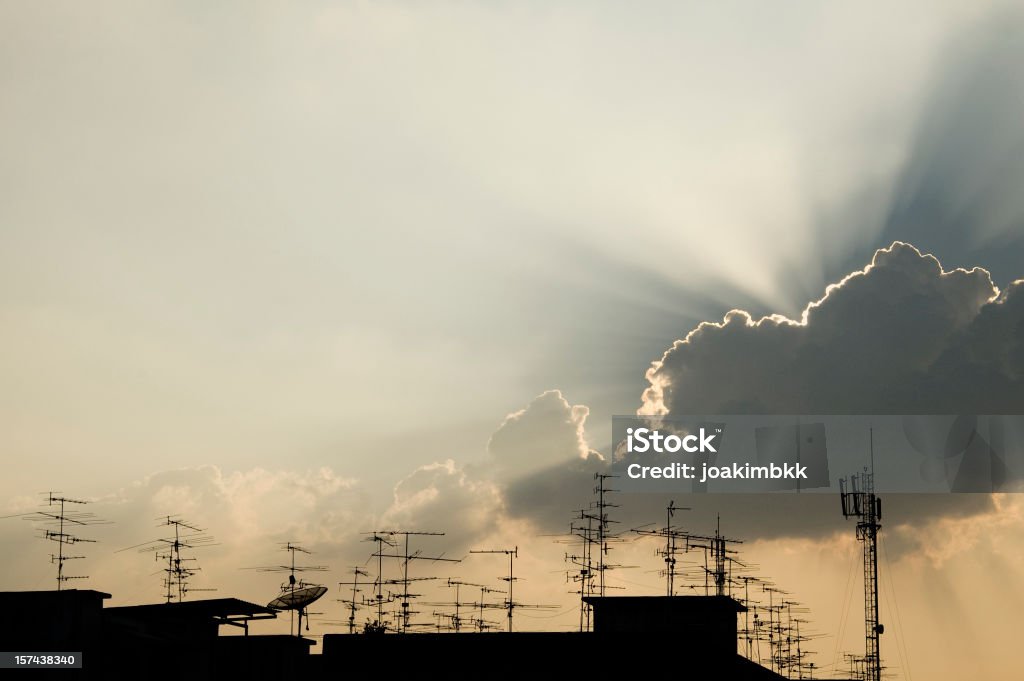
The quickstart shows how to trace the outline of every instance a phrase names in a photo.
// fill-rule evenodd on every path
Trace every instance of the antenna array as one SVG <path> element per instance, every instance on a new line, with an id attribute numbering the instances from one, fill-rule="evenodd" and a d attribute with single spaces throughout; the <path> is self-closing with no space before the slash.
<path id="1" fill-rule="evenodd" d="M 194 591 L 215 591 L 210 588 L 193 588 L 189 586 L 190 579 L 202 569 L 195 565 L 196 558 L 182 555 L 182 549 L 193 549 L 213 545 L 213 537 L 205 534 L 205 530 L 188 523 L 175 516 L 166 516 L 156 519 L 162 521 L 159 526 L 173 527 L 173 536 L 164 537 L 120 550 L 123 551 L 137 548 L 140 552 L 152 552 L 156 561 L 166 560 L 166 567 L 162 569 L 162 584 L 164 591 L 165 602 L 169 603 L 175 600 L 182 602 L 188 593 Z"/>
<path id="2" fill-rule="evenodd" d="M 359 579 L 360 576 L 369 576 L 369 574 L 357 566 L 352 568 L 353 578 L 352 582 L 339 582 L 339 586 L 351 586 L 351 599 L 339 599 L 339 601 L 345 604 L 349 612 L 349 616 L 347 620 L 349 631 L 349 635 L 355 633 L 355 625 L 356 615 L 359 605 L 357 597 L 361 592 Z"/>
<path id="3" fill-rule="evenodd" d="M 57 566 L 57 591 L 61 590 L 65 582 L 72 580 L 87 579 L 89 575 L 69 575 L 64 572 L 65 561 L 84 559 L 84 555 L 70 555 L 66 553 L 67 547 L 81 543 L 97 543 L 94 539 L 83 538 L 75 533 L 82 527 L 108 523 L 89 512 L 68 510 L 69 506 L 86 505 L 89 501 L 66 497 L 50 491 L 47 495 L 47 509 L 21 515 L 23 519 L 39 523 L 43 525 L 41 538 L 57 543 L 56 553 L 50 555 L 50 561 Z"/>
<path id="4" fill-rule="evenodd" d="M 298 626 L 295 630 L 295 636 L 301 636 L 302 628 L 302 620 L 305 614 L 306 605 L 319 598 L 326 589 L 320 587 L 320 592 L 309 600 L 303 601 L 295 596 L 297 592 L 319 586 L 296 578 L 296 574 L 307 572 L 321 572 L 326 570 L 326 566 L 314 565 L 296 565 L 296 553 L 311 555 L 311 551 L 287 541 L 281 548 L 290 554 L 290 564 L 257 567 L 252 569 L 262 572 L 288 573 L 288 581 L 280 585 L 281 593 L 275 601 L 271 603 L 270 607 L 287 608 L 291 614 L 289 634 L 293 631 L 293 626 L 295 622 L 295 613 L 298 612 Z M 287 600 L 289 604 L 283 607 L 275 605 L 276 601 Z M 308 618 L 306 628 L 309 629 Z"/>
<path id="5" fill-rule="evenodd" d="M 856 530 L 857 539 L 863 544 L 863 567 L 865 630 L 865 654 L 863 658 L 864 678 L 868 681 L 881 681 L 880 635 L 884 632 L 884 627 L 879 621 L 877 541 L 878 533 L 881 528 L 881 501 L 874 492 L 873 428 L 869 434 L 870 468 L 847 479 L 840 480 L 841 506 L 844 517 L 854 517 L 858 519 Z"/>
<path id="6" fill-rule="evenodd" d="M 382 608 L 383 604 L 382 587 L 384 583 L 402 587 L 398 625 L 403 633 L 407 632 L 410 625 L 410 617 L 414 612 L 410 610 L 410 598 L 418 598 L 421 594 L 409 593 L 409 586 L 412 582 L 433 580 L 437 577 L 409 577 L 409 568 L 412 560 L 426 560 L 434 562 L 446 562 L 459 563 L 461 559 L 446 558 L 442 555 L 438 556 L 423 556 L 419 550 L 410 553 L 410 536 L 444 536 L 443 532 L 388 530 L 371 532 L 372 540 L 379 542 L 378 549 L 373 556 L 378 558 L 377 600 L 378 606 L 378 622 L 382 623 Z M 382 581 L 382 558 L 393 558 L 401 561 L 402 578 Z M 384 553 L 384 544 L 397 549 L 397 543 L 393 541 L 384 541 L 383 537 L 400 537 L 404 537 L 404 553 Z M 389 601 L 394 597 L 389 594 Z"/>

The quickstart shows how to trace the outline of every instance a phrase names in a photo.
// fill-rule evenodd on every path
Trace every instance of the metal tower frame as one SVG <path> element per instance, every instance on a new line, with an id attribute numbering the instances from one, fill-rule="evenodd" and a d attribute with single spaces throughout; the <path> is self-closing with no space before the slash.
<path id="1" fill-rule="evenodd" d="M 881 681 L 880 635 L 884 632 L 884 627 L 879 621 L 877 535 L 881 527 L 881 500 L 875 495 L 874 476 L 873 429 L 869 433 L 869 445 L 871 466 L 860 473 L 852 475 L 849 480 L 840 479 L 841 506 L 845 518 L 857 517 L 856 538 L 863 543 L 865 638 L 865 678 L 869 681 Z"/>

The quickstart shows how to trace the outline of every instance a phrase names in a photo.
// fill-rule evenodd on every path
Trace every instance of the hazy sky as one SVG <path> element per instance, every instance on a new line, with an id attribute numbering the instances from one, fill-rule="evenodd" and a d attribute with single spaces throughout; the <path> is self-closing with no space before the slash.
<path id="1" fill-rule="evenodd" d="M 190 513 L 227 543 L 208 568 L 230 594 L 267 601 L 239 564 L 268 561 L 264 547 L 287 538 L 326 543 L 335 568 L 365 559 L 352 534 L 383 522 L 447 520 L 418 515 L 435 496 L 451 516 L 500 515 L 517 501 L 501 479 L 478 473 L 505 455 L 518 471 L 563 463 L 547 436 L 561 423 L 565 457 L 604 447 L 612 415 L 640 408 L 649 365 L 702 320 L 718 320 L 731 308 L 793 315 L 896 238 L 909 241 L 947 266 L 987 266 L 1001 290 L 1024 273 L 1022 20 L 1001 3 L 920 1 L 873 6 L 850 2 L 595 3 L 173 3 L 0 2 L 0 458 L 0 514 L 32 508 L 32 494 L 49 488 L 105 501 L 107 515 L 121 520 L 102 545 L 94 574 L 123 576 L 124 585 L 89 584 L 133 603 L 156 596 L 156 579 L 135 555 L 103 553 L 150 538 L 149 514 Z M 1020 525 L 1000 525 L 1013 547 L 984 544 L 986 560 L 953 551 L 942 560 L 909 553 L 901 574 L 912 586 L 923 569 L 957 595 L 980 645 L 997 661 L 1003 622 L 985 623 L 972 593 L 993 565 L 1019 565 Z M 857 547 L 819 538 L 759 548 L 760 559 L 820 596 L 821 628 L 835 634 L 826 585 L 844 581 L 849 562 L 796 571 L 777 557 Z M 47 551 L 20 523 L 0 520 L 0 538 L 26 551 L 4 568 L 5 588 L 34 588 Z M 929 641 L 949 635 L 942 611 L 926 617 L 924 595 L 909 591 L 899 602 L 917 623 L 914 656 L 926 670 Z M 508 415 L 532 405 L 540 418 L 536 441 L 505 454 L 488 444 Z M 512 514 L 496 527 L 451 521 L 467 537 L 524 542 L 537 531 L 528 517 Z M 551 545 L 553 563 L 524 561 L 535 582 L 560 578 L 562 547 Z M 989 507 L 951 522 L 1010 517 Z"/>

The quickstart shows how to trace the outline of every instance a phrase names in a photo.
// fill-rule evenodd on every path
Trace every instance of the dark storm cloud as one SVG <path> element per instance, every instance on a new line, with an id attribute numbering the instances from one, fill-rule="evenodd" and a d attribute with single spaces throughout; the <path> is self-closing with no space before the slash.
<path id="1" fill-rule="evenodd" d="M 1024 280 L 1011 285 L 1000 295 L 984 269 L 943 271 L 938 260 L 899 242 L 876 252 L 871 265 L 829 288 L 822 299 L 806 307 L 801 321 L 775 316 L 754 321 L 745 311 L 731 311 L 721 323 L 703 323 L 674 345 L 647 372 L 651 386 L 644 393 L 642 412 L 686 415 L 706 413 L 867 414 L 1022 413 L 1024 402 Z"/>
<path id="2" fill-rule="evenodd" d="M 1024 408 L 1024 280 L 999 292 L 984 269 L 944 271 L 939 261 L 908 244 L 896 243 L 876 252 L 869 265 L 829 287 L 821 299 L 808 305 L 800 321 L 774 316 L 755 321 L 744 311 L 732 311 L 722 323 L 701 323 L 651 366 L 642 412 L 686 415 L 698 413 L 867 414 L 1018 413 Z M 495 528 L 486 516 L 529 520 L 544 532 L 563 532 L 578 510 L 593 502 L 594 473 L 607 471 L 606 461 L 589 446 L 585 431 L 588 407 L 572 404 L 558 391 L 547 391 L 504 419 L 489 442 L 490 461 L 460 469 L 450 462 L 423 467 L 395 487 L 395 504 L 387 517 L 409 521 L 432 519 L 452 532 L 454 549 Z M 819 536 L 846 528 L 835 495 L 676 495 L 676 504 L 693 508 L 681 521 L 698 532 L 711 529 L 720 513 L 732 533 L 749 539 L 788 536 Z M 886 495 L 886 514 L 889 524 L 912 524 L 943 516 L 972 515 L 993 510 L 989 495 Z M 612 514 L 622 530 L 661 520 L 669 495 L 622 494 Z"/>
<path id="3" fill-rule="evenodd" d="M 1024 280 L 998 292 L 984 269 L 944 271 L 938 261 L 903 243 L 878 251 L 869 266 L 829 288 L 822 299 L 808 306 L 800 321 L 771 316 L 754 322 L 746 312 L 732 311 L 721 324 L 703 323 L 673 345 L 647 374 L 652 386 L 644 393 L 643 412 L 681 415 L 707 413 L 824 413 L 835 414 L 1020 413 L 1024 406 Z M 691 495 L 675 501 L 694 508 L 688 519 L 706 528 L 720 512 L 736 533 L 748 537 L 819 535 L 845 527 L 833 495 Z M 885 512 L 891 524 L 918 523 L 938 516 L 981 514 L 994 508 L 987 495 L 887 495 Z M 631 494 L 623 521 L 656 520 L 667 498 Z"/>

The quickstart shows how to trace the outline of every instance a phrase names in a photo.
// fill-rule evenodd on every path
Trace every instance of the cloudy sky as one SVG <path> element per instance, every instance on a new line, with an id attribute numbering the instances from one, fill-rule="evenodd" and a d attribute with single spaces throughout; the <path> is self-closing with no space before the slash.
<path id="1" fill-rule="evenodd" d="M 334 582 L 369 553 L 357 532 L 401 524 L 450 532 L 436 548 L 461 554 L 470 546 L 530 545 L 521 560 L 526 594 L 539 602 L 565 601 L 561 545 L 542 535 L 562 530 L 587 496 L 615 414 L 660 411 L 1021 413 L 1024 403 L 1024 264 L 1024 17 L 1003 3 L 902 1 L 882 10 L 856 3 L 265 3 L 0 3 L 0 457 L 0 515 L 35 508 L 37 492 L 53 489 L 97 501 L 95 510 L 117 521 L 88 554 L 89 586 L 113 592 L 117 603 L 146 602 L 160 593 L 152 562 L 122 548 L 155 536 L 154 517 L 178 512 L 215 533 L 202 578 L 228 594 L 263 602 L 276 585 L 237 568 L 272 561 L 275 542 L 294 539 L 316 547 Z M 976 670 L 976 658 L 937 660 L 928 653 L 944 641 L 978 652 L 996 677 L 1009 665 L 1012 606 L 1024 606 L 1021 507 L 1014 497 L 892 501 L 892 575 L 913 673 L 951 679 Z M 732 500 L 692 512 L 699 532 L 721 511 L 767 574 L 810 604 L 821 639 L 819 666 L 832 663 L 836 647 L 859 650 L 855 612 L 839 647 L 842 589 L 858 551 L 836 508 L 791 509 L 792 501 Z M 3 589 L 48 588 L 47 549 L 21 520 L 1 520 Z M 660 589 L 652 546 L 631 545 L 631 588 L 642 594 Z M 655 522 L 661 501 L 635 501 L 633 517 Z M 522 626 L 571 628 L 572 613 Z M 469 575 L 489 575 L 477 562 L 460 567 Z"/>

